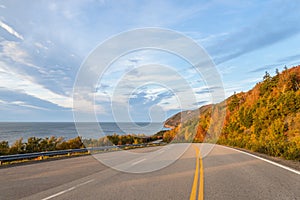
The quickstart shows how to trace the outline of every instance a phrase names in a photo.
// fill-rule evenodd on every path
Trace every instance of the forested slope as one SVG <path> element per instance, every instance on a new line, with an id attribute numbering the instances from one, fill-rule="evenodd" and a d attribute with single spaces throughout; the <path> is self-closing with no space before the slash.
<path id="1" fill-rule="evenodd" d="M 276 75 L 272 77 L 267 71 L 262 82 L 258 83 L 251 91 L 235 94 L 219 104 L 206 106 L 201 111 L 199 116 L 193 116 L 185 119 L 183 123 L 177 123 L 177 126 L 164 134 L 164 140 L 168 142 L 173 141 L 181 142 L 186 141 L 203 142 L 216 141 L 221 144 L 239 147 L 267 154 L 273 156 L 283 157 L 289 159 L 300 160 L 300 66 L 289 68 L 280 73 L 276 69 Z M 176 124 L 173 116 L 165 122 L 171 121 Z"/>

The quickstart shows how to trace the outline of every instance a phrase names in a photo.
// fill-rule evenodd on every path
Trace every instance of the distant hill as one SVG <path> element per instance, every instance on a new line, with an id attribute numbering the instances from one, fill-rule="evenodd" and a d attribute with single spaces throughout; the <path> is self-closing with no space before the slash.
<path id="1" fill-rule="evenodd" d="M 285 69 L 281 73 L 276 69 L 276 76 L 271 76 L 267 71 L 263 77 L 263 81 L 256 84 L 254 88 L 247 92 L 243 92 L 233 95 L 225 100 L 225 101 L 215 105 L 207 105 L 195 110 L 178 113 L 166 120 L 165 126 L 173 129 L 164 133 L 164 140 L 168 142 L 172 141 L 179 142 L 189 141 L 200 142 L 218 141 L 218 143 L 233 146 L 244 148 L 274 156 L 283 157 L 287 159 L 300 160 L 300 66 L 289 69 Z"/>
<path id="2" fill-rule="evenodd" d="M 176 114 L 169 118 L 165 121 L 164 125 L 166 128 L 170 128 L 172 129 L 178 126 L 180 123 L 188 120 L 199 116 L 200 113 L 206 112 L 206 110 L 210 108 L 213 105 L 206 105 L 199 108 L 199 109 L 183 111 Z"/>

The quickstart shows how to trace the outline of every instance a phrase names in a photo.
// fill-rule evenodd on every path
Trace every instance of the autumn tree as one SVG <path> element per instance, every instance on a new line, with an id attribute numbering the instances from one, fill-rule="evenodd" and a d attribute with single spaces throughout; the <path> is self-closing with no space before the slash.
<path id="1" fill-rule="evenodd" d="M 0 142 L 0 155 L 3 155 L 8 154 L 9 150 L 9 146 L 8 141 L 4 141 Z"/>

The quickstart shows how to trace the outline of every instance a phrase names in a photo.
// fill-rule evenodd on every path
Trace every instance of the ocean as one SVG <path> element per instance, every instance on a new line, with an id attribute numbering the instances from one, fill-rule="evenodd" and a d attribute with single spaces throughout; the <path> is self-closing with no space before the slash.
<path id="1" fill-rule="evenodd" d="M 59 137 L 64 137 L 66 140 L 80 136 L 83 138 L 93 138 L 97 139 L 103 135 L 111 135 L 115 133 L 120 134 L 140 134 L 151 135 L 156 133 L 161 130 L 165 130 L 162 123 L 150 123 L 152 124 L 141 122 L 135 123 L 135 127 L 133 123 L 110 123 L 112 122 L 99 123 L 102 130 L 99 133 L 99 129 L 95 128 L 96 123 L 80 123 L 80 130 L 84 130 L 84 133 L 81 131 L 78 132 L 74 122 L 0 122 L 0 141 L 8 141 L 10 145 L 14 143 L 17 139 L 23 138 L 23 141 L 27 141 L 28 137 L 35 137 L 42 138 L 54 136 Z"/>

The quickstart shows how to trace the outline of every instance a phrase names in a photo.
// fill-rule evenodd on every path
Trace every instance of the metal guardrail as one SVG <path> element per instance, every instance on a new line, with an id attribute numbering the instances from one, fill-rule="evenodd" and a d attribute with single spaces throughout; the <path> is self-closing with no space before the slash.
<path id="1" fill-rule="evenodd" d="M 74 153 L 80 153 L 93 152 L 109 150 L 122 148 L 131 147 L 144 147 L 148 145 L 146 144 L 134 144 L 132 145 L 122 145 L 110 146 L 94 147 L 78 149 L 61 150 L 53 151 L 42 152 L 32 153 L 18 154 L 12 155 L 8 155 L 0 156 L 0 165 L 5 162 L 15 161 L 28 159 L 41 158 L 41 159 L 45 156 L 51 156 L 66 155 Z"/>
<path id="2" fill-rule="evenodd" d="M 39 158 L 39 157 L 41 158 L 45 156 L 53 156 L 62 155 L 66 155 L 74 153 L 84 153 L 89 151 L 86 149 L 70 149 L 68 150 L 64 150 L 52 151 L 44 152 L 30 153 L 20 154 L 10 155 L 0 156 L 0 166 L 3 162 L 7 162 L 21 160 Z"/>

